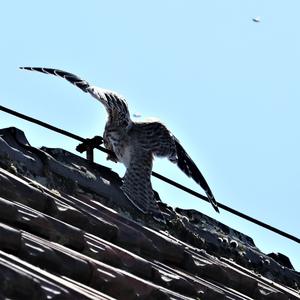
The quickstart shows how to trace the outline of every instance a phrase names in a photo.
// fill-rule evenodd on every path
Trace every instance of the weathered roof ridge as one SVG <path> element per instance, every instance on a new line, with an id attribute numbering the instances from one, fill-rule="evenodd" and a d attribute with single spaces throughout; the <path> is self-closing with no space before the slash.
<path id="1" fill-rule="evenodd" d="M 139 213 L 123 195 L 120 189 L 121 180 L 118 175 L 108 168 L 91 162 L 64 150 L 44 148 L 38 149 L 30 146 L 23 132 L 15 128 L 0 129 L 0 276 L 7 284 L 0 288 L 0 296 L 17 299 L 24 299 L 30 295 L 31 299 L 54 299 L 58 294 L 61 299 L 151 299 L 248 299 L 299 299 L 300 274 L 292 269 L 280 264 L 270 257 L 259 251 L 251 238 L 194 210 L 173 209 L 161 203 L 161 207 L 168 221 L 165 226 Z"/>

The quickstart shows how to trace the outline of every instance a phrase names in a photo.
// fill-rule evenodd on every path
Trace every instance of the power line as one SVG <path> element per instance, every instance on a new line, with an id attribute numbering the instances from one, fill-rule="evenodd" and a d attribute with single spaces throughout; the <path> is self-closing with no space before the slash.
<path id="1" fill-rule="evenodd" d="M 81 142 L 85 142 L 88 140 L 77 135 L 64 130 L 44 122 L 15 111 L 0 105 L 0 110 L 7 113 L 30 122 L 46 128 L 53 131 Z M 223 204 L 218 202 L 218 206 L 226 211 L 249 221 L 253 223 L 269 230 L 298 243 L 300 243 L 300 239 L 290 234 L 283 231 L 263 222 L 258 220 L 238 211 Z M 164 176 L 152 171 L 152 176 L 153 176 L 169 184 L 190 194 L 205 201 L 209 202 L 207 197 L 188 188 Z M 94 147 L 99 150 L 108 154 L 114 155 L 115 154 L 106 148 L 99 146 Z"/>
<path id="2" fill-rule="evenodd" d="M 11 114 L 17 117 L 46 128 L 53 131 L 63 135 L 79 141 L 81 142 L 85 142 L 87 140 L 77 135 L 49 124 L 34 118 L 28 116 L 10 109 L 3 106 L 0 106 L 0 110 L 1 110 L 9 114 Z M 101 146 L 98 146 L 94 148 L 96 148 L 99 150 L 109 154 L 112 152 Z"/>

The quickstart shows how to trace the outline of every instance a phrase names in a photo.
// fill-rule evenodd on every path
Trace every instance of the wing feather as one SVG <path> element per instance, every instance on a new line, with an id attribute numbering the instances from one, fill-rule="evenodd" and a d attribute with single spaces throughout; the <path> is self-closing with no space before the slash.
<path id="1" fill-rule="evenodd" d="M 68 81 L 79 88 L 83 91 L 87 93 L 90 86 L 90 84 L 86 81 L 82 79 L 76 75 L 73 74 L 62 70 L 49 68 L 35 67 L 20 67 L 20 69 L 28 70 L 31 71 L 35 71 L 60 77 L 67 80 Z"/>
<path id="2" fill-rule="evenodd" d="M 177 164 L 180 169 L 189 177 L 190 177 L 203 188 L 208 198 L 214 209 L 218 212 L 219 212 L 218 206 L 213 194 L 211 190 L 204 177 L 194 162 L 184 149 L 178 140 L 174 137 L 175 144 L 177 157 Z"/>
<path id="3" fill-rule="evenodd" d="M 35 71 L 60 77 L 68 81 L 79 88 L 84 92 L 89 93 L 95 98 L 101 102 L 105 107 L 108 113 L 110 118 L 116 117 L 120 119 L 120 124 L 130 124 L 130 117 L 128 107 L 126 101 L 123 97 L 112 91 L 93 86 L 90 85 L 87 81 L 82 79 L 76 75 L 59 69 L 39 67 L 19 67 L 22 69 L 31 71 Z"/>

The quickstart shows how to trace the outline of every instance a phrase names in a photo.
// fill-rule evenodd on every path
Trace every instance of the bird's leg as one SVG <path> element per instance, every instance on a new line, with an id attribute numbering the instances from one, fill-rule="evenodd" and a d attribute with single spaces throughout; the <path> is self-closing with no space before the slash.
<path id="1" fill-rule="evenodd" d="M 113 148 L 107 137 L 107 132 L 105 131 L 103 135 L 103 142 L 106 149 L 110 151 L 110 154 L 109 152 L 106 159 L 109 160 L 110 160 L 116 163 L 118 162 L 118 159 L 116 155 L 113 150 Z"/>

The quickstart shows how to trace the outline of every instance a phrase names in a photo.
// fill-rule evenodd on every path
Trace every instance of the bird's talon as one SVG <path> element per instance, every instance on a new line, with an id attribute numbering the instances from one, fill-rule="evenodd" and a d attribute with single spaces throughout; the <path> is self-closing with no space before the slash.
<path id="1" fill-rule="evenodd" d="M 106 160 L 110 160 L 116 163 L 119 161 L 117 159 L 116 156 L 112 155 L 109 154 L 106 159 Z"/>

